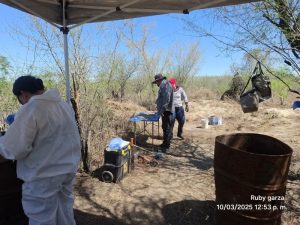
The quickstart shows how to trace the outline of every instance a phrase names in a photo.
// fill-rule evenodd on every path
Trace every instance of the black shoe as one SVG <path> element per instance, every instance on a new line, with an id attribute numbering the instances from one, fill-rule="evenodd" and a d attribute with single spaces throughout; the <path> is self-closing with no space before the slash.
<path id="1" fill-rule="evenodd" d="M 178 135 L 176 136 L 182 140 L 184 140 L 184 137 L 182 135 Z"/>
<path id="2" fill-rule="evenodd" d="M 163 143 L 164 144 L 159 145 L 160 148 L 163 149 L 168 147 Z"/>
<path id="3" fill-rule="evenodd" d="M 162 148 L 162 153 L 166 154 L 170 153 L 170 149 L 168 148 L 164 148 L 163 150 Z"/>
<path id="4" fill-rule="evenodd" d="M 160 145 L 160 149 L 162 153 L 168 153 L 169 151 L 169 146 L 168 146 L 163 143 L 163 144 Z"/>

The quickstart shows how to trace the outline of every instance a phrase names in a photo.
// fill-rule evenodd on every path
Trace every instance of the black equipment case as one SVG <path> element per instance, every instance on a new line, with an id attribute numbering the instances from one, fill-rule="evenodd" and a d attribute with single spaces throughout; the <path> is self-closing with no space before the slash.
<path id="1" fill-rule="evenodd" d="M 133 162 L 134 159 L 131 146 L 129 145 L 127 146 L 121 150 L 116 150 L 112 151 L 107 149 L 104 150 L 104 164 L 102 168 L 102 174 L 101 174 L 103 182 L 112 182 L 116 183 L 120 181 L 123 177 L 129 173 L 130 173 L 133 168 L 134 163 Z"/>

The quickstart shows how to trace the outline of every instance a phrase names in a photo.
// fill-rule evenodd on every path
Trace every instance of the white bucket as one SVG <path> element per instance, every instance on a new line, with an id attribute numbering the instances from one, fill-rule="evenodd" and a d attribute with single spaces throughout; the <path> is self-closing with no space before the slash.
<path id="1" fill-rule="evenodd" d="M 208 128 L 208 119 L 201 119 L 201 122 L 202 128 L 206 128 L 204 129 Z"/>

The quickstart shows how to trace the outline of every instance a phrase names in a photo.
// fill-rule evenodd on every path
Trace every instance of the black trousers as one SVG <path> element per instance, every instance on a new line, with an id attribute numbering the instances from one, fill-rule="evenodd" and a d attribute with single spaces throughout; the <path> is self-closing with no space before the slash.
<path id="1" fill-rule="evenodd" d="M 170 142 L 172 137 L 172 131 L 173 117 L 172 112 L 168 111 L 165 111 L 162 116 L 162 121 L 163 139 L 163 143 L 162 145 L 167 148 L 171 147 L 170 146 Z"/>

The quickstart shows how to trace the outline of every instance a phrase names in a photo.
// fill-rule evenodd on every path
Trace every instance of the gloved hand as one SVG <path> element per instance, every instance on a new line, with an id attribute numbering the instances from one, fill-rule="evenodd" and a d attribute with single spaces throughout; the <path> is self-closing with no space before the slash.
<path id="1" fill-rule="evenodd" d="M 15 114 L 13 113 L 14 114 L 10 114 L 6 117 L 5 122 L 9 125 L 10 125 L 14 122 Z"/>
<path id="2" fill-rule="evenodd" d="M 189 107 L 187 103 L 186 104 L 185 111 L 188 112 L 189 112 Z"/>

